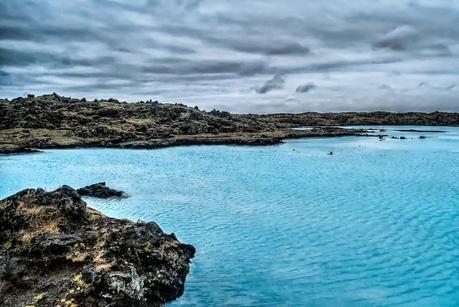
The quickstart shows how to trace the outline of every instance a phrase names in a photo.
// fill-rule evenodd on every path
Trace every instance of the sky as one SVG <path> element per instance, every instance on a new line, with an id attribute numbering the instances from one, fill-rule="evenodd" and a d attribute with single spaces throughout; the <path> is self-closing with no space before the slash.
<path id="1" fill-rule="evenodd" d="M 339 0 L 317 1 L 295 0 L 272 1 L 264 0 L 76 0 L 68 1 L 46 0 L 0 0 L 0 97 L 6 98 L 55 92 L 61 95 L 88 99 L 112 97 L 127 101 L 156 100 L 163 102 L 178 102 L 208 110 L 214 108 L 240 113 L 302 112 L 309 111 L 459 111 L 459 1 L 407 0 Z"/>

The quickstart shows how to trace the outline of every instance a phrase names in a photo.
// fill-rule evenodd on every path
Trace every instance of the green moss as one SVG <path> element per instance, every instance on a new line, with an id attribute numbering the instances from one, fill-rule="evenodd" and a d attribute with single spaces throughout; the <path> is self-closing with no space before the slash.
<path id="1" fill-rule="evenodd" d="M 3 248 L 7 250 L 9 250 L 12 246 L 12 242 L 13 241 L 9 240 L 7 241 L 3 244 Z"/>
<path id="2" fill-rule="evenodd" d="M 34 299 L 37 303 L 38 302 L 44 299 L 45 296 L 44 293 L 38 293 L 40 294 L 36 294 L 34 297 Z"/>
<path id="3" fill-rule="evenodd" d="M 153 247 L 150 242 L 147 242 L 144 246 L 144 251 L 147 252 L 151 252 L 153 251 Z"/>

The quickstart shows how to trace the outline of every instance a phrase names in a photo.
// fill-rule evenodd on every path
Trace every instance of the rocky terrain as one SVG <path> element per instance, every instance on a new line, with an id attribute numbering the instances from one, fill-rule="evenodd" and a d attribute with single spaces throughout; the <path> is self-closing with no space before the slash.
<path id="1" fill-rule="evenodd" d="M 347 126 L 370 125 L 395 125 L 438 126 L 459 126 L 459 113 L 437 112 L 428 113 L 414 112 L 401 113 L 383 112 L 352 112 L 330 113 L 323 113 L 307 112 L 309 113 L 289 114 L 280 114 L 258 115 L 257 118 L 261 119 L 265 119 L 272 122 L 276 122 L 280 125 L 315 126 Z"/>
<path id="2" fill-rule="evenodd" d="M 230 144 L 257 145 L 276 144 L 289 137 L 354 135 L 359 132 L 338 128 L 316 129 L 304 131 L 288 129 L 300 125 L 253 115 L 236 115 L 215 110 L 208 112 L 178 104 L 162 104 L 154 101 L 131 103 L 119 102 L 114 99 L 99 101 L 89 101 L 63 97 L 55 94 L 36 97 L 18 98 L 11 100 L 0 100 L 0 152 L 6 153 L 29 152 L 34 149 L 45 148 L 90 147 L 153 148 L 168 146 L 198 144 Z"/>
<path id="3" fill-rule="evenodd" d="M 110 218 L 87 206 L 76 190 L 66 185 L 49 193 L 41 189 L 27 189 L 0 201 L 0 305 L 5 306 L 159 306 L 178 297 L 183 293 L 185 279 L 189 269 L 189 263 L 195 252 L 193 246 L 180 243 L 174 234 L 165 234 L 158 225 L 152 222 L 135 222 Z"/>
<path id="4" fill-rule="evenodd" d="M 254 114 L 235 114 L 214 110 L 207 112 L 180 104 L 165 104 L 152 101 L 132 103 L 120 102 L 115 99 L 90 101 L 60 96 L 54 93 L 50 95 L 21 97 L 12 100 L 0 99 L 0 152 L 7 153 L 30 152 L 43 148 L 93 147 L 152 148 L 180 145 L 203 144 L 222 144 L 263 145 L 276 144 L 287 138 L 330 136 L 361 135 L 363 131 L 336 128 L 340 125 L 459 125 L 459 113 L 394 113 L 382 112 L 360 113 L 314 113 L 258 115 Z M 314 127 L 307 130 L 293 130 L 292 128 L 305 126 Z"/>

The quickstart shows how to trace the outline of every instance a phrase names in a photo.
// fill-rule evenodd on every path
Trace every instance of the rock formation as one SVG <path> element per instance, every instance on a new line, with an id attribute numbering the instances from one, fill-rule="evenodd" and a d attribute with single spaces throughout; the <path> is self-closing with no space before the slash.
<path id="1" fill-rule="evenodd" d="M 50 95 L 21 97 L 12 100 L 0 99 L 0 153 L 13 153 L 29 151 L 36 148 L 103 147 L 136 148 L 152 148 L 181 145 L 214 144 L 261 145 L 277 144 L 286 138 L 363 135 L 365 131 L 339 128 L 336 126 L 353 125 L 459 125 L 459 113 L 447 113 L 443 112 L 423 113 L 412 112 L 406 113 L 375 112 L 361 113 L 350 112 L 344 113 L 317 113 L 313 112 L 293 114 L 288 113 L 259 115 L 253 114 L 233 114 L 223 111 L 214 110 L 207 112 L 181 104 L 165 104 L 154 101 L 132 103 L 120 102 L 116 99 L 98 100 L 90 101 L 60 96 L 54 93 Z M 306 126 L 314 129 L 300 130 L 291 129 Z"/>
<path id="2" fill-rule="evenodd" d="M 156 223 L 135 222 L 110 218 L 93 209 L 89 208 L 76 191 L 70 187 L 64 186 L 52 192 L 47 192 L 41 189 L 27 189 L 0 201 L 0 301 L 2 306 L 157 306 L 177 298 L 183 293 L 185 279 L 189 269 L 189 263 L 195 252 L 193 246 L 180 243 L 174 234 L 165 234 Z"/>
<path id="3" fill-rule="evenodd" d="M 107 187 L 105 182 L 101 182 L 99 183 L 94 184 L 78 189 L 77 188 L 77 193 L 82 196 L 87 196 L 99 198 L 123 197 L 125 197 L 126 196 L 124 192 L 113 189 Z"/>
<path id="4" fill-rule="evenodd" d="M 94 101 L 89 101 L 60 96 L 54 93 L 50 95 L 32 96 L 10 100 L 0 99 L 0 153 L 13 153 L 29 151 L 33 148 L 105 147 L 134 148 L 153 148 L 178 145 L 207 144 L 267 145 L 280 143 L 282 139 L 292 137 L 356 135 L 359 131 L 338 128 L 318 129 L 304 131 L 289 129 L 299 125 L 293 122 L 288 123 L 280 122 L 275 118 L 253 115 L 240 115 L 214 110 L 208 112 L 178 104 L 165 104 L 154 102 L 125 103 L 113 99 Z"/>

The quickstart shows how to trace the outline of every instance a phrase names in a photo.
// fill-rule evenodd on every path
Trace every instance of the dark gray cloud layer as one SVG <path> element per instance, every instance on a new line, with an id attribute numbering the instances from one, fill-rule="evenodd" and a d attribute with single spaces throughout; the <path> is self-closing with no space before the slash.
<path id="1" fill-rule="evenodd" d="M 312 83 L 306 83 L 308 84 L 304 84 L 297 87 L 296 90 L 297 93 L 306 93 L 316 88 L 316 85 Z"/>
<path id="2" fill-rule="evenodd" d="M 260 94 L 264 94 L 270 91 L 277 89 L 281 89 L 283 86 L 285 82 L 285 79 L 280 75 L 276 75 L 271 79 L 270 79 L 267 81 L 260 87 L 256 89 L 256 92 Z"/>
<path id="3" fill-rule="evenodd" d="M 459 74 L 459 27 L 459 4 L 452 1 L 412 0 L 358 1 L 333 0 L 321 3 L 298 0 L 277 1 L 209 0 L 90 0 L 68 1 L 38 0 L 1 0 L 0 5 L 0 97 L 15 97 L 29 92 L 42 93 L 56 91 L 66 95 L 91 98 L 115 96 L 128 100 L 153 99 L 182 102 L 207 108 L 217 107 L 238 112 L 380 110 L 407 111 L 459 110 L 457 79 Z"/>

